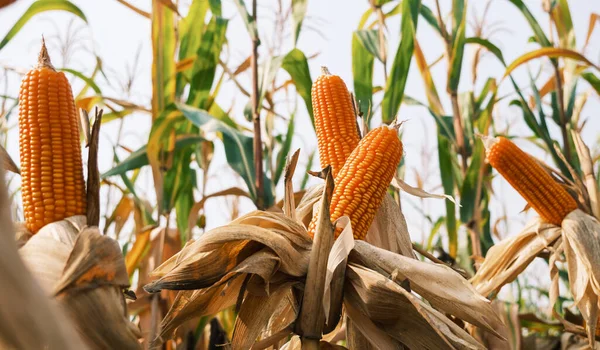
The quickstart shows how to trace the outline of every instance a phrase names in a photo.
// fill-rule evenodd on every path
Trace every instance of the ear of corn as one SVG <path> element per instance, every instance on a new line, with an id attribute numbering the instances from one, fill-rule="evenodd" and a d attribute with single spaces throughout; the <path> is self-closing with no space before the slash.
<path id="1" fill-rule="evenodd" d="M 19 100 L 19 128 L 23 207 L 26 226 L 33 234 L 46 224 L 75 215 L 85 215 L 86 209 L 85 187 L 83 174 L 80 139 L 76 110 L 70 85 L 64 73 L 55 71 L 51 63 L 44 43 L 39 56 L 38 66 L 27 73 L 21 84 Z"/>
<path id="2" fill-rule="evenodd" d="M 338 76 L 330 74 L 326 67 L 322 67 L 322 74 L 314 83 L 312 87 L 312 100 L 321 168 L 325 168 L 327 164 L 331 166 L 334 180 L 347 158 L 357 145 L 360 139 L 357 127 L 356 118 L 350 93 L 342 79 Z"/>
<path id="3" fill-rule="evenodd" d="M 382 126 L 371 131 L 362 139 L 351 154 L 335 179 L 335 185 L 330 208 L 332 222 L 345 215 L 349 216 L 352 226 L 355 239 L 364 239 L 378 209 L 381 204 L 392 179 L 400 162 L 403 150 L 402 144 L 394 127 Z M 314 236 L 318 215 L 315 215 L 310 224 L 308 230 L 310 237 Z M 342 232 L 338 229 L 335 233 L 336 238 Z"/>
<path id="4" fill-rule="evenodd" d="M 566 215 L 577 208 L 577 203 L 562 186 L 558 183 L 530 156 L 505 137 L 499 137 L 486 141 L 487 157 L 490 163 L 525 199 L 540 216 L 544 220 L 553 224 L 559 226 Z"/>

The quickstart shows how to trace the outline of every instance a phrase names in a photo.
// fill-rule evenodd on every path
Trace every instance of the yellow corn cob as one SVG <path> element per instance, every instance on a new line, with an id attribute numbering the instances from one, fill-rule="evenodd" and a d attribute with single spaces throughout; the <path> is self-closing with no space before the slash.
<path id="1" fill-rule="evenodd" d="M 44 43 L 43 42 L 38 62 L 38 66 L 27 73 L 21 84 L 19 100 L 19 127 L 23 209 L 27 228 L 34 233 L 46 224 L 75 215 L 84 215 L 86 211 L 86 198 L 82 164 L 80 137 L 76 110 L 70 85 L 64 73 L 55 71 L 51 63 Z"/>
<path id="2" fill-rule="evenodd" d="M 343 80 L 338 76 L 330 74 L 326 67 L 322 67 L 322 74 L 314 83 L 312 87 L 312 100 L 321 168 L 325 168 L 327 164 L 331 166 L 334 180 L 347 158 L 357 145 L 360 139 L 358 132 L 355 114 L 350 94 Z"/>
<path id="3" fill-rule="evenodd" d="M 577 208 L 577 203 L 562 186 L 558 183 L 530 156 L 509 140 L 503 137 L 485 140 L 487 151 L 487 157 L 490 163 L 524 198 L 539 215 L 543 219 L 548 222 L 559 226 L 566 215 Z"/>
<path id="4" fill-rule="evenodd" d="M 374 129 L 365 136 L 351 154 L 335 179 L 335 186 L 331 202 L 330 210 L 332 222 L 345 215 L 349 216 L 352 226 L 355 239 L 364 239 L 378 209 L 381 204 L 392 179 L 400 162 L 403 150 L 402 143 L 398 137 L 396 127 L 383 126 Z M 314 215 L 308 229 L 309 235 L 314 237 L 318 215 Z M 335 233 L 336 238 L 342 231 L 338 229 Z"/>

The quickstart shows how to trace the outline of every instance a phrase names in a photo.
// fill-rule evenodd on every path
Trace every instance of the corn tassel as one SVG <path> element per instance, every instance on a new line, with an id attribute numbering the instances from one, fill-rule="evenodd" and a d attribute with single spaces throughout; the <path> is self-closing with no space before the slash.
<path id="1" fill-rule="evenodd" d="M 326 67 L 322 67 L 322 74 L 314 83 L 312 87 L 312 100 L 321 168 L 325 168 L 327 164 L 331 166 L 334 180 L 350 154 L 358 144 L 360 139 L 357 127 L 356 118 L 351 96 L 343 80 L 338 76 L 330 74 Z"/>
<path id="2" fill-rule="evenodd" d="M 503 137 L 484 139 L 487 150 L 487 158 L 490 163 L 524 198 L 539 215 L 544 220 L 555 225 L 559 226 L 566 215 L 577 208 L 577 203 L 562 186 L 553 179 L 531 156 L 524 152 L 509 140 Z"/>
<path id="3" fill-rule="evenodd" d="M 345 215 L 349 216 L 352 226 L 354 238 L 361 240 L 365 238 L 371 224 L 400 162 L 403 150 L 402 144 L 399 138 L 395 127 L 383 126 L 371 131 L 362 139 L 351 154 L 335 179 L 335 185 L 330 208 L 332 222 Z M 315 215 L 310 224 L 308 230 L 310 237 L 314 236 L 318 215 Z M 339 236 L 342 230 L 336 229 L 335 237 Z"/>
<path id="4" fill-rule="evenodd" d="M 75 215 L 86 215 L 86 198 L 82 164 L 80 137 L 76 110 L 70 85 L 64 73 L 56 71 L 51 64 L 45 44 L 43 42 L 38 61 L 38 66 L 27 73 L 21 84 L 19 100 L 19 127 L 23 209 L 27 228 L 34 233 L 47 224 Z"/>

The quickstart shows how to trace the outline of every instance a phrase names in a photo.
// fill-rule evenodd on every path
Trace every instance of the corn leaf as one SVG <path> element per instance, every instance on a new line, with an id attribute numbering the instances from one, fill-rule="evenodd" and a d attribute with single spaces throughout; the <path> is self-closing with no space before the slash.
<path id="1" fill-rule="evenodd" d="M 284 169 L 286 162 L 287 157 L 291 148 L 292 142 L 294 136 L 295 126 L 295 113 L 293 113 L 288 124 L 287 128 L 287 132 L 283 141 L 277 157 L 275 173 L 273 177 L 273 182 L 275 186 L 278 184 Z"/>
<path id="2" fill-rule="evenodd" d="M 590 66 L 600 70 L 596 65 L 590 61 L 583 55 L 575 51 L 567 49 L 550 47 L 545 47 L 527 53 L 519 57 L 512 62 L 507 68 L 504 74 L 504 78 L 511 74 L 514 69 L 527 62 L 541 57 L 557 58 L 560 57 L 573 59 L 578 61 L 587 66 Z"/>
<path id="3" fill-rule="evenodd" d="M 448 236 L 449 248 L 449 253 L 452 257 L 456 257 L 458 245 L 458 240 L 456 220 L 456 208 L 454 203 L 450 201 L 444 201 L 446 208 L 446 227 Z M 447 138 L 438 134 L 438 153 L 440 169 L 452 169 L 452 161 L 451 144 Z M 453 172 L 448 170 L 449 171 L 442 171 L 441 174 L 442 185 L 446 195 L 453 196 L 454 192 L 454 181 Z"/>
<path id="4" fill-rule="evenodd" d="M 123 174 L 128 171 L 140 168 L 149 164 L 147 150 L 147 146 L 142 146 L 140 149 L 130 154 L 130 156 L 102 175 L 102 178 Z M 199 136 L 183 135 L 176 139 L 174 151 L 205 141 L 203 137 Z"/>
<path id="5" fill-rule="evenodd" d="M 97 84 L 91 78 L 87 77 L 82 73 L 76 70 L 67 68 L 60 68 L 59 71 L 67 72 L 72 74 L 85 82 L 88 86 L 92 88 L 96 94 L 102 94 L 101 90 Z"/>
<path id="6" fill-rule="evenodd" d="M 152 37 L 153 55 L 152 72 L 153 90 L 152 103 L 153 119 L 157 119 L 160 113 L 175 97 L 175 62 L 176 36 L 174 24 L 174 14 L 172 10 L 162 2 L 158 0 L 153 0 L 152 25 Z"/>
<path id="7" fill-rule="evenodd" d="M 590 72 L 586 72 L 580 75 L 592 86 L 592 87 L 599 95 L 600 93 L 600 78 L 599 78 L 594 74 Z"/>
<path id="8" fill-rule="evenodd" d="M 383 62 L 382 52 L 381 49 L 381 45 L 378 34 L 378 30 L 358 30 L 353 34 L 356 35 L 359 41 L 362 45 L 369 53 L 375 57 L 381 62 Z"/>
<path id="9" fill-rule="evenodd" d="M 370 113 L 373 108 L 372 103 L 374 56 L 361 42 L 358 33 L 360 31 L 356 31 L 353 35 L 352 42 L 352 64 L 354 91 L 356 99 L 358 100 L 360 110 L 363 114 L 367 121 L 370 119 L 369 111 Z"/>
<path id="10" fill-rule="evenodd" d="M 205 132 L 217 132 L 221 133 L 228 164 L 242 177 L 247 186 L 252 199 L 256 202 L 257 194 L 255 184 L 255 175 L 253 157 L 253 138 L 245 135 L 210 115 L 206 111 L 182 104 L 176 104 L 177 107 L 188 120 Z M 275 199 L 271 190 L 271 180 L 264 174 L 265 194 L 264 203 L 269 208 Z"/>
<path id="11" fill-rule="evenodd" d="M 283 60 L 282 64 L 282 68 L 288 72 L 292 79 L 298 93 L 305 103 L 314 129 L 314 120 L 311 96 L 312 79 L 311 78 L 307 58 L 301 50 L 295 48 L 288 53 Z"/>
<path id="12" fill-rule="evenodd" d="M 436 30 L 440 35 L 441 37 L 441 29 L 437 20 L 431 9 L 424 4 L 421 4 L 420 9 L 420 14 L 426 22 Z"/>
<path id="13" fill-rule="evenodd" d="M 307 10 L 307 0 L 292 0 L 292 24 L 294 36 L 294 44 L 296 47 L 302 26 L 302 23 L 306 14 Z"/>
<path id="14" fill-rule="evenodd" d="M 450 66 L 448 82 L 448 90 L 452 92 L 456 92 L 460 81 L 465 42 L 466 20 L 466 13 L 464 1 L 458 0 L 454 0 L 453 3 L 453 32 L 452 55 L 450 61 Z"/>
<path id="15" fill-rule="evenodd" d="M 597 14 L 597 13 L 594 13 L 590 14 L 590 15 L 588 31 L 585 42 L 584 49 L 586 48 L 589 42 L 591 36 L 593 32 L 597 21 L 600 21 L 600 15 Z"/>
<path id="16" fill-rule="evenodd" d="M 184 77 L 184 72 L 193 67 L 193 63 L 196 58 L 196 54 L 200 45 L 205 26 L 205 19 L 208 8 L 208 2 L 204 0 L 194 0 L 191 5 L 187 15 L 179 22 L 179 34 L 181 38 L 178 56 L 179 61 L 177 67 L 178 74 L 177 77 L 177 96 L 181 95 L 185 83 L 183 79 Z M 189 62 L 186 66 L 182 68 L 181 63 L 185 61 Z M 189 72 L 186 77 L 189 81 L 190 76 Z"/>
<path id="17" fill-rule="evenodd" d="M 424 83 L 428 102 L 428 106 L 431 110 L 434 115 L 444 115 L 443 107 L 440 100 L 439 96 L 428 65 L 423 53 L 417 40 L 415 40 L 414 53 L 414 58 Z"/>
<path id="18" fill-rule="evenodd" d="M 33 3 L 17 21 L 0 42 L 0 50 L 6 46 L 12 38 L 14 38 L 26 23 L 35 15 L 44 12 L 57 10 L 69 12 L 77 16 L 87 23 L 87 19 L 83 12 L 75 5 L 69 1 L 63 0 L 46 0 L 44 1 L 37 1 Z"/>
<path id="19" fill-rule="evenodd" d="M 567 0 L 558 0 L 552 10 L 551 15 L 554 21 L 558 35 L 561 48 L 566 48 L 574 50 L 576 49 L 576 40 L 574 28 L 569 7 Z"/>
<path id="20" fill-rule="evenodd" d="M 476 142 L 475 149 L 471 158 L 471 162 L 468 168 L 460 193 L 461 204 L 460 211 L 460 218 L 463 223 L 467 223 L 472 220 L 475 210 L 479 210 L 480 204 L 475 202 L 477 188 L 477 184 L 482 164 L 485 160 L 485 150 L 482 142 Z"/>
<path id="21" fill-rule="evenodd" d="M 250 15 L 243 0 L 234 0 L 239 13 L 250 36 L 251 40 L 258 41 L 258 31 L 256 25 L 256 23 Z"/>
<path id="22" fill-rule="evenodd" d="M 388 78 L 382 104 L 382 121 L 389 124 L 396 116 L 399 110 L 403 97 L 413 52 L 419 9 L 421 2 L 420 0 L 407 0 L 402 3 L 401 41 L 396 54 L 392 67 L 390 76 Z"/>
<path id="23" fill-rule="evenodd" d="M 544 47 L 549 47 L 553 45 L 548 39 L 537 21 L 533 15 L 529 10 L 522 0 L 508 0 L 512 3 L 520 10 L 530 25 L 534 33 L 535 37 L 540 45 Z"/>
<path id="24" fill-rule="evenodd" d="M 220 55 L 224 43 L 226 39 L 225 34 L 229 20 L 213 16 L 204 33 L 199 47 L 196 53 L 197 58 L 192 69 L 190 85 L 190 92 L 186 104 L 199 108 L 204 108 L 206 102 L 209 97 Z"/>
<path id="25" fill-rule="evenodd" d="M 506 66 L 502 52 L 498 47 L 489 41 L 489 40 L 478 37 L 470 37 L 465 39 L 465 43 L 470 44 L 476 44 L 480 45 L 484 47 L 493 54 Z"/>

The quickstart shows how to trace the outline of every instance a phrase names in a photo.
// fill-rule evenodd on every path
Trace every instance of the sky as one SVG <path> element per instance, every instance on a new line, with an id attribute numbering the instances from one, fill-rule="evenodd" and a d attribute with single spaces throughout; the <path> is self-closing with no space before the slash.
<path id="1" fill-rule="evenodd" d="M 95 63 L 92 52 L 100 56 L 108 72 L 109 81 L 99 81 L 105 95 L 129 99 L 148 107 L 151 96 L 151 56 L 150 21 L 136 14 L 114 0 L 95 1 L 73 0 L 88 17 L 88 25 L 70 14 L 55 12 L 35 16 L 0 53 L 0 65 L 26 71 L 35 65 L 42 33 L 46 38 L 56 67 L 67 66 L 90 73 Z M 321 66 L 327 66 L 332 73 L 341 76 L 352 90 L 351 36 L 368 5 L 367 0 L 308 0 L 308 13 L 297 46 L 309 56 L 318 54 L 309 64 L 313 81 L 319 74 Z M 416 185 L 420 176 L 424 190 L 441 193 L 437 158 L 436 131 L 434 120 L 424 108 L 402 105 L 399 118 L 407 121 L 403 127 L 403 137 L 407 183 Z M 537 47 L 528 42 L 531 30 L 522 15 L 508 0 L 494 0 L 487 20 L 499 29 L 489 39 L 502 49 L 506 61 L 511 62 L 520 55 Z M 493 182 L 495 193 L 492 203 L 492 222 L 506 215 L 511 218 L 507 227 L 499 226 L 501 237 L 517 233 L 531 215 L 520 214 L 526 203 L 505 181 L 498 177 Z M 423 200 L 403 194 L 402 202 L 412 239 L 421 242 L 428 237 L 431 226 L 421 215 L 422 210 L 435 218 L 444 212 L 444 203 L 437 199 Z M 227 34 L 229 47 L 223 58 L 234 68 L 250 54 L 250 41 L 232 0 L 223 0 L 224 17 L 231 19 Z M 304 169 L 308 154 L 316 149 L 316 140 L 305 108 L 301 100 L 297 98 L 298 110 L 293 148 L 301 148 L 300 169 Z M 126 119 L 123 125 L 121 144 L 135 150 L 145 142 L 150 127 L 149 114 L 136 114 Z M 524 124 L 519 110 L 502 101 L 493 113 L 497 130 L 503 131 L 510 127 L 511 134 L 530 136 L 531 132 Z M 600 13 L 600 1 L 570 1 L 578 48 L 583 46 L 591 13 Z M 274 11 L 280 2 L 273 0 L 260 0 L 259 5 L 259 33 L 264 43 L 260 53 L 264 56 L 274 34 Z M 434 62 L 444 50 L 441 40 L 421 18 L 417 36 L 428 62 Z M 216 161 L 212 166 L 208 194 L 234 185 L 244 186 L 243 182 L 231 172 L 223 161 Z M 594 115 L 599 106 L 597 96 L 592 96 L 582 114 L 582 119 L 588 120 L 583 137 L 597 155 L 597 143 L 600 124 Z M 101 143 L 107 150 L 100 155 L 100 170 L 104 172 L 112 167 L 112 147 L 119 129 L 119 122 L 115 121 L 102 126 Z M 217 101 L 224 106 L 234 105 L 234 118 L 244 124 L 241 111 L 248 100 L 240 96 L 231 81 L 224 83 Z M 228 223 L 231 199 L 215 199 L 207 203 L 208 228 Z M 31 4 L 30 0 L 21 0 L 0 12 L 0 37 L 4 34 Z M 477 85 L 479 89 L 488 77 L 500 78 L 505 70 L 492 55 L 485 55 L 481 63 Z M 451 114 L 450 102 L 445 92 L 447 64 L 443 61 L 433 67 L 432 74 L 443 102 L 446 113 Z M 405 94 L 422 101 L 426 100 L 422 82 L 416 66 L 412 63 Z M 537 60 L 517 70 L 514 75 L 519 85 L 528 85 L 528 68 L 535 73 L 542 67 L 542 77 L 548 77 L 548 60 Z M 392 60 L 399 42 L 399 15 L 388 21 L 388 55 Z M 472 90 L 470 69 L 474 48 L 466 49 L 459 92 Z M 541 8 L 541 0 L 524 1 L 544 28 L 548 29 L 548 18 Z M 597 30 L 584 54 L 593 62 L 599 62 L 600 34 Z M 0 83 L 0 92 L 7 88 L 8 95 L 17 96 L 20 76 L 10 72 L 7 81 Z M 486 1 L 469 1 L 468 19 L 471 24 L 483 11 Z M 139 191 L 149 198 L 153 198 L 151 176 L 143 176 L 137 184 Z M 78 47 L 66 62 L 62 60 L 59 43 L 69 41 Z M 8 151 L 17 161 L 18 149 L 15 126 L 8 134 Z M 288 23 L 284 44 L 275 54 L 284 54 L 293 47 Z M 126 96 L 120 86 L 132 72 L 135 77 L 130 94 Z M 541 158 L 550 161 L 542 152 L 527 142 L 519 141 L 519 145 Z M 151 0 L 130 0 L 132 4 L 146 11 L 150 10 Z M 113 191 L 109 197 L 105 188 L 102 200 L 112 206 L 120 196 Z M 374 85 L 384 84 L 381 66 L 376 64 Z M 500 87 L 500 96 L 513 90 L 504 81 Z M 252 204 L 241 199 L 241 211 L 252 210 Z M 440 0 L 445 14 L 452 4 L 450 0 Z M 222 146 L 218 144 L 215 159 L 224 159 Z M 248 76 L 242 76 L 239 81 L 249 90 Z M 71 78 L 76 91 L 82 82 Z M 286 124 L 278 120 L 276 128 L 281 131 Z M 290 110 L 284 106 L 279 112 L 289 116 Z M 17 120 L 14 114 L 7 124 L 14 126 Z M 300 183 L 303 173 L 295 176 L 296 187 Z M 558 128 L 552 128 L 552 134 L 558 139 Z M 422 1 L 431 8 L 435 6 L 433 1 Z M 580 90 L 589 89 L 587 85 L 581 83 Z M 288 0 L 282 1 L 285 7 L 289 6 Z M 470 25 L 466 36 L 473 32 Z M 285 72 L 278 79 L 285 79 Z M 17 186 L 18 178 L 12 185 Z"/>

